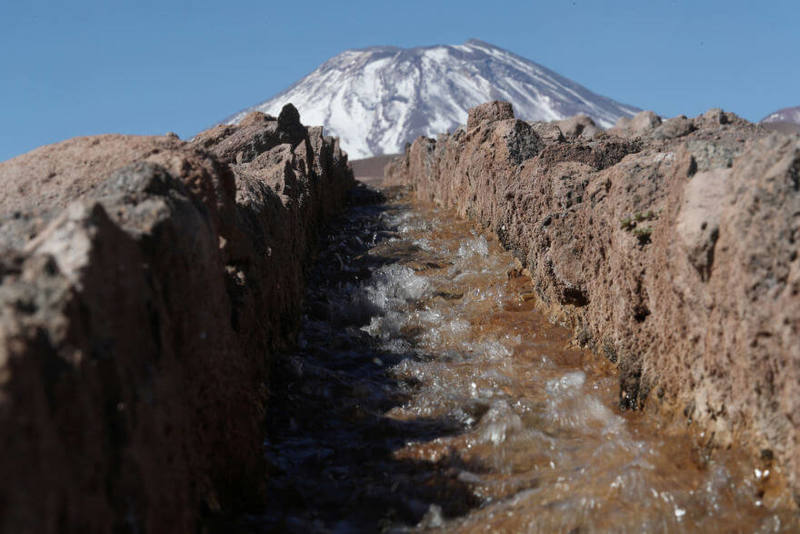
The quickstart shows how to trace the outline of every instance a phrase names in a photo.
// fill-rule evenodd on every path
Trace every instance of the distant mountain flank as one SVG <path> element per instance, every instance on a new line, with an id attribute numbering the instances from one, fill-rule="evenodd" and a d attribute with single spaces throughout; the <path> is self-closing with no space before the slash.
<path id="1" fill-rule="evenodd" d="M 639 109 L 596 94 L 584 87 L 544 67 L 501 48 L 473 39 L 461 45 L 440 45 L 406 49 L 388 46 L 348 50 L 330 59 L 304 78 L 276 96 L 232 116 L 226 122 L 237 123 L 249 112 L 258 110 L 276 116 L 284 104 L 291 102 L 298 108 L 305 123 L 324 125 L 327 134 L 340 137 L 342 145 L 352 159 L 402 152 L 404 145 L 421 135 L 433 136 L 449 131 L 466 122 L 468 108 L 490 100 L 505 100 L 512 103 L 517 117 L 527 120 L 559 120 L 580 113 L 591 116 L 599 126 L 610 127 L 621 117 L 632 116 Z"/>
<path id="2" fill-rule="evenodd" d="M 769 129 L 780 131 L 784 133 L 796 133 L 800 134 L 800 106 L 784 108 L 770 114 L 760 121 L 760 124 Z"/>
<path id="3" fill-rule="evenodd" d="M 794 107 L 790 107 L 784 108 L 770 114 L 760 121 L 761 123 L 784 122 L 789 122 L 797 124 L 800 124 L 800 106 L 796 106 Z"/>

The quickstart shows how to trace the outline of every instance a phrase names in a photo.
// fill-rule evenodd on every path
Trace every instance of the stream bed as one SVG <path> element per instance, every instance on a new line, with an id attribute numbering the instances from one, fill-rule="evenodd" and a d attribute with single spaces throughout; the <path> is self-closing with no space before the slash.
<path id="1" fill-rule="evenodd" d="M 681 425 L 661 425 L 654 416 L 618 409 L 618 383 L 610 362 L 571 343 L 569 330 L 550 324 L 537 308 L 532 284 L 494 237 L 447 211 L 413 204 L 407 190 L 387 191 L 385 202 L 360 202 L 330 230 L 309 282 L 298 352 L 279 356 L 271 377 L 265 448 L 269 467 L 269 508 L 238 520 L 237 529 L 249 532 L 347 533 L 352 532 L 797 532 L 797 510 L 777 485 L 769 457 L 757 461 L 735 450 L 704 452 Z"/>

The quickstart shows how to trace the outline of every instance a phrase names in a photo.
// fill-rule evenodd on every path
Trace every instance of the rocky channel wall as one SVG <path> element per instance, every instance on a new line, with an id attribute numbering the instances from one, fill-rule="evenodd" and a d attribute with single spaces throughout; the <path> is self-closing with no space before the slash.
<path id="1" fill-rule="evenodd" d="M 299 326 L 304 273 L 320 224 L 344 205 L 347 190 L 355 183 L 349 164 L 336 139 L 323 136 L 321 128 L 303 127 L 296 109 L 288 104 L 277 118 L 253 112 L 239 126 L 220 126 L 200 134 L 193 142 L 182 142 L 175 136 L 151 137 L 112 135 L 78 138 L 42 148 L 0 164 L 0 464 L 0 532 L 193 532 L 208 515 L 247 508 L 263 499 L 264 461 L 261 448 L 269 355 L 290 343 Z"/>
<path id="2" fill-rule="evenodd" d="M 419 199 L 454 208 L 493 230 L 529 271 L 542 304 L 553 319 L 572 326 L 578 343 L 589 346 L 619 365 L 621 406 L 654 409 L 698 427 L 698 436 L 709 449 L 739 441 L 766 460 L 776 457 L 796 492 L 800 486 L 800 216 L 800 138 L 770 133 L 729 113 L 714 109 L 697 118 L 676 117 L 665 121 L 646 111 L 604 133 L 585 116 L 554 123 L 530 123 L 514 119 L 510 104 L 495 101 L 470 110 L 467 126 L 437 139 L 419 138 L 386 171 L 387 183 L 412 183 Z"/>

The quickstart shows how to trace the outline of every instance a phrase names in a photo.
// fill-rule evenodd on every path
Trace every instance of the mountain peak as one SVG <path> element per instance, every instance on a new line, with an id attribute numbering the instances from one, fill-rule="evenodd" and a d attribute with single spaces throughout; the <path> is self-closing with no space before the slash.
<path id="1" fill-rule="evenodd" d="M 800 106 L 796 106 L 794 107 L 790 107 L 784 108 L 772 113 L 760 121 L 762 123 L 785 122 L 800 124 Z"/>
<path id="2" fill-rule="evenodd" d="M 432 136 L 449 131 L 466 122 L 468 109 L 489 100 L 505 100 L 512 103 L 517 117 L 526 120 L 558 120 L 580 113 L 588 114 L 599 126 L 610 127 L 622 116 L 631 116 L 638 110 L 594 93 L 582 86 L 542 66 L 489 43 L 473 38 L 460 45 L 438 45 L 410 48 L 382 46 L 348 50 L 330 59 L 313 72 L 280 94 L 231 118 L 228 122 L 239 122 L 248 112 L 256 110 L 275 115 L 289 101 L 297 107 L 305 123 L 322 124 L 329 134 L 340 137 L 343 147 L 353 159 L 400 152 L 406 143 L 421 135 Z"/>

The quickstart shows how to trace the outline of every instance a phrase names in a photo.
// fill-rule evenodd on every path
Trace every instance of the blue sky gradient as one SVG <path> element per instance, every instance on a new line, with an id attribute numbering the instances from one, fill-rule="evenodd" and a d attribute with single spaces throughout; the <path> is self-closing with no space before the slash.
<path id="1" fill-rule="evenodd" d="M 641 1 L 591 2 L 584 0 L 512 2 L 502 0 L 445 2 L 432 0 L 323 2 L 221 1 L 76 1 L 6 0 L 0 8 L 0 161 L 42 145 L 78 135 L 109 133 L 162 134 L 171 130 L 186 138 L 239 110 L 269 98 L 344 49 L 386 44 L 406 47 L 436 44 L 458 44 L 474 36 L 537 62 L 605 96 L 667 116 L 696 115 L 712 107 L 721 107 L 754 121 L 779 108 L 800 104 L 800 72 L 795 62 L 800 51 L 800 2 L 779 0 L 762 3 L 737 0 L 717 1 Z"/>

